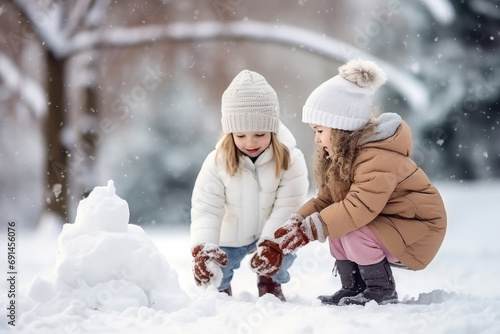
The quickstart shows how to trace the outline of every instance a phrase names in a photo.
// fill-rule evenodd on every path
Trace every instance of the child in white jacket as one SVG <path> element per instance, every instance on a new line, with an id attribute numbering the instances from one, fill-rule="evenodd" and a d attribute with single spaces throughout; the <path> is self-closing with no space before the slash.
<path id="1" fill-rule="evenodd" d="M 296 257 L 292 254 L 283 255 L 272 233 L 303 204 L 308 189 L 307 168 L 302 152 L 296 146 L 296 142 L 292 134 L 279 120 L 279 103 L 275 92 L 262 76 L 255 72 L 244 70 L 236 76 L 222 96 L 222 125 L 224 136 L 206 159 L 197 178 L 192 195 L 191 226 L 191 235 L 193 262 L 193 272 L 196 283 L 204 286 L 213 284 L 220 290 L 232 296 L 230 283 L 235 270 L 246 255 L 253 252 L 249 265 L 258 275 L 259 297 L 269 292 L 285 302 L 280 284 L 290 281 L 288 270 Z"/>

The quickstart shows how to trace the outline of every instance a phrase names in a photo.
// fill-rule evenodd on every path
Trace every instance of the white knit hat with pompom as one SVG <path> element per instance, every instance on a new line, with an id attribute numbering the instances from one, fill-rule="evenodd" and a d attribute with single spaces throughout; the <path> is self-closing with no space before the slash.
<path id="1" fill-rule="evenodd" d="M 303 108 L 302 122 L 343 130 L 353 131 L 362 128 L 367 124 L 371 116 L 370 110 L 371 106 L 371 97 L 376 90 L 386 82 L 386 74 L 372 61 L 360 60 L 352 60 L 339 68 L 339 75 L 328 80 L 315 89 L 308 98 Z"/>

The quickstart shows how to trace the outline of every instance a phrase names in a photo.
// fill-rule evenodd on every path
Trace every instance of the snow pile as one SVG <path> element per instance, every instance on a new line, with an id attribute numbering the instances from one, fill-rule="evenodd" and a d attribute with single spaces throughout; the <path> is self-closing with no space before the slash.
<path id="1" fill-rule="evenodd" d="M 86 199 L 81 200 L 77 209 L 77 216 L 75 220 L 75 228 L 82 232 L 106 231 L 113 232 L 126 232 L 128 227 L 129 215 L 129 210 L 128 203 L 115 194 L 114 182 L 111 179 L 106 187 L 95 187 L 94 189 Z"/>
<path id="2" fill-rule="evenodd" d="M 77 211 L 77 217 L 74 224 L 65 224 L 58 240 L 58 252 L 52 280 L 37 278 L 30 285 L 28 293 L 32 303 L 32 310 L 23 315 L 23 323 L 42 315 L 49 316 L 64 312 L 84 317 L 95 311 L 110 312 L 122 312 L 131 307 L 145 307 L 168 312 L 187 306 L 191 302 L 179 285 L 177 273 L 171 269 L 164 257 L 148 237 L 142 228 L 128 223 L 129 213 L 128 203 L 116 195 L 113 181 L 109 180 L 107 187 L 96 187 L 88 197 L 80 202 Z"/>
<path id="3" fill-rule="evenodd" d="M 166 255 L 169 263 L 177 272 L 179 280 L 163 260 L 153 260 L 144 255 L 148 248 L 152 257 L 161 257 L 141 230 L 129 224 L 124 232 L 109 232 L 108 221 L 100 221 L 101 227 L 93 229 L 82 220 L 65 228 L 59 239 L 59 254 L 56 265 L 54 258 L 60 225 L 49 225 L 33 234 L 20 233 L 19 250 L 20 266 L 17 322 L 15 328 L 7 324 L 7 317 L 0 324 L 0 333 L 16 332 L 41 334 L 66 333 L 117 333 L 124 334 L 151 333 L 256 334 L 273 332 L 295 334 L 336 332 L 343 333 L 421 333 L 498 334 L 500 326 L 500 287 L 497 283 L 500 272 L 498 261 L 500 252 L 498 214 L 495 204 L 500 195 L 500 182 L 438 184 L 447 206 L 450 225 L 443 245 L 435 259 L 424 271 L 393 269 L 400 304 L 379 305 L 372 301 L 365 306 L 340 307 L 321 304 L 316 296 L 333 293 L 341 287 L 340 279 L 331 274 L 335 260 L 331 257 L 327 243 L 312 243 L 297 252 L 297 258 L 290 270 L 291 280 L 282 287 L 288 302 L 283 303 L 270 294 L 258 299 L 257 276 L 248 265 L 243 265 L 236 271 L 232 283 L 233 298 L 218 292 L 214 286 L 197 287 L 193 278 L 190 236 L 188 227 L 155 226 L 146 231 L 161 254 Z M 96 204 L 111 200 L 103 207 L 111 208 L 109 218 L 115 220 L 120 201 L 115 197 L 112 185 L 107 188 L 98 188 L 89 198 L 89 203 L 97 196 Z M 169 299 L 165 306 L 179 305 L 175 312 L 161 310 L 151 298 L 154 288 Z M 53 269 L 53 280 L 33 279 L 43 272 L 46 276 Z M 0 303 L 4 308 L 8 302 L 6 293 L 0 296 Z M 471 222 L 481 222 L 473 226 L 475 232 L 471 233 Z M 4 291 L 8 282 L 4 280 L 0 290 Z M 102 215 L 96 214 L 93 219 L 99 220 Z M 82 204 L 78 215 L 84 211 Z"/>

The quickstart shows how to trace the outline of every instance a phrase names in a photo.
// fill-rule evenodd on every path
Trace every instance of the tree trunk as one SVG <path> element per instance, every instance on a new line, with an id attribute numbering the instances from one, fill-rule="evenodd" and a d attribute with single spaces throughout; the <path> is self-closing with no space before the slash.
<path id="1" fill-rule="evenodd" d="M 62 131 L 64 127 L 66 109 L 64 103 L 64 77 L 65 59 L 56 59 L 49 50 L 47 53 L 47 68 L 48 80 L 47 84 L 48 98 L 49 103 L 45 129 L 45 135 L 47 151 L 46 161 L 45 190 L 45 210 L 54 214 L 64 222 L 68 222 L 68 198 L 69 194 L 68 187 L 68 175 L 69 171 L 68 160 L 68 150 L 64 146 L 62 142 Z"/>
<path id="2" fill-rule="evenodd" d="M 100 54 L 96 51 L 89 51 L 67 60 L 66 82 L 68 86 L 65 96 L 68 102 L 67 119 L 70 123 L 73 132 L 72 141 L 66 143 L 71 154 L 68 158 L 68 164 L 72 169 L 67 177 L 71 195 L 67 203 L 69 207 L 68 216 L 70 220 L 74 219 L 79 201 L 88 196 L 96 184 L 95 160 L 97 147 L 103 139 L 102 134 L 99 130 L 99 113 L 97 107 L 98 93 L 95 88 L 97 68 L 96 60 Z M 76 81 L 72 79 L 79 77 Z"/>
<path id="3" fill-rule="evenodd" d="M 96 184 L 95 177 L 96 173 L 95 168 L 95 159 L 97 152 L 97 145 L 102 138 L 99 138 L 99 131 L 98 127 L 99 119 L 99 113 L 97 107 L 97 93 L 94 87 L 88 85 L 83 91 L 85 104 L 82 107 L 86 118 L 90 120 L 89 123 L 93 126 L 84 128 L 78 135 L 81 137 L 78 143 L 77 152 L 84 155 L 84 157 L 78 178 L 73 177 L 73 181 L 77 181 L 80 190 L 78 196 L 81 198 L 87 197 Z"/>

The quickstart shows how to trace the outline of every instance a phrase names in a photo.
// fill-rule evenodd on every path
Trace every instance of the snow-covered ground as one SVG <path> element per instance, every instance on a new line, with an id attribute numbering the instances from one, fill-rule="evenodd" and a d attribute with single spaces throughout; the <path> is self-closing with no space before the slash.
<path id="1" fill-rule="evenodd" d="M 139 228 L 128 226 L 128 232 L 123 232 L 123 226 L 113 226 L 121 231 L 83 231 L 75 226 L 67 227 L 56 244 L 62 228 L 48 222 L 35 231 L 17 231 L 17 281 L 16 327 L 8 326 L 7 299 L 8 282 L 4 279 L 0 285 L 0 302 L 3 312 L 0 323 L 0 333 L 15 330 L 25 333 L 205 333 L 305 333 L 500 333 L 500 241 L 500 219 L 497 208 L 500 198 L 500 183 L 456 183 L 438 184 L 447 205 L 449 225 L 445 241 L 438 255 L 428 268 L 419 272 L 393 269 L 401 304 L 380 306 L 373 302 L 365 306 L 322 306 L 316 298 L 320 294 L 332 293 L 340 287 L 339 278 L 331 275 L 334 260 L 330 257 L 325 244 L 314 243 L 300 250 L 292 271 L 292 280 L 282 288 L 289 302 L 282 303 L 272 296 L 257 298 L 256 276 L 245 262 L 236 273 L 232 285 L 234 297 L 229 297 L 212 289 L 205 290 L 195 286 L 191 271 L 191 261 L 188 228 L 147 227 L 144 235 Z M 115 264 L 121 260 L 128 270 L 119 273 L 121 280 L 111 278 L 118 273 Z M 1 268 L 7 268 L 4 250 L 0 257 Z M 90 237 L 75 239 L 75 234 L 90 233 Z M 125 233 L 129 236 L 116 238 L 113 233 Z M 6 239 L 6 230 L 0 237 L 3 246 Z M 141 246 L 148 252 L 135 252 Z M 158 254 L 163 254 L 166 260 L 157 258 Z"/>

